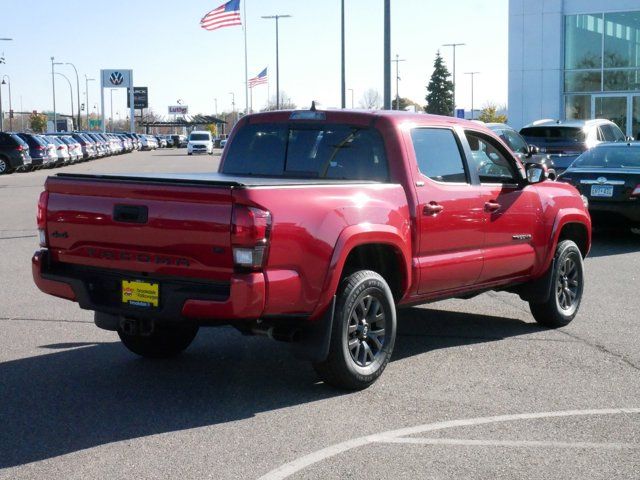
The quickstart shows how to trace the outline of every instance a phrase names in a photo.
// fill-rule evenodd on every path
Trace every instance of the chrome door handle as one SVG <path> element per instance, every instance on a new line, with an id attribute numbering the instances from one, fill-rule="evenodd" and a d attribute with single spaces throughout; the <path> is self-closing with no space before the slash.
<path id="1" fill-rule="evenodd" d="M 423 214 L 426 215 L 436 215 L 444 210 L 443 206 L 438 204 L 435 202 L 431 202 L 423 206 Z"/>

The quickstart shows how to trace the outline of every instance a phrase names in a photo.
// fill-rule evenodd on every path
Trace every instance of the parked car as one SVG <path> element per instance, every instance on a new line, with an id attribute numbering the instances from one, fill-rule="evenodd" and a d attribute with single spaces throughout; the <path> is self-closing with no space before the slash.
<path id="1" fill-rule="evenodd" d="M 29 167 L 32 161 L 29 152 L 29 146 L 23 139 L 14 133 L 0 132 L 0 175 L 10 173 L 16 170 L 22 170 Z"/>
<path id="2" fill-rule="evenodd" d="M 52 151 L 49 146 L 39 135 L 27 133 L 18 133 L 17 135 L 29 145 L 29 153 L 32 159 L 32 167 L 39 167 L 57 161 L 57 156 L 55 148 Z"/>
<path id="3" fill-rule="evenodd" d="M 220 148 L 224 149 L 227 143 L 227 139 L 225 138 L 220 140 Z"/>
<path id="4" fill-rule="evenodd" d="M 213 152 L 213 139 L 211 133 L 208 131 L 192 131 L 188 137 L 187 152 L 188 155 L 192 155 L 194 153 L 206 153 L 212 156 Z"/>
<path id="5" fill-rule="evenodd" d="M 146 135 L 140 135 L 141 141 L 141 150 L 154 150 L 158 148 L 157 140 L 152 135 L 148 135 L 144 134 Z"/>
<path id="6" fill-rule="evenodd" d="M 631 142 L 627 143 L 603 143 L 596 146 L 579 156 L 563 174 L 557 180 L 569 183 L 579 190 L 581 194 L 588 198 L 590 214 L 595 225 L 623 228 L 623 229 L 640 228 L 640 142 Z"/>
<path id="7" fill-rule="evenodd" d="M 94 141 L 89 138 L 86 134 L 79 132 L 75 132 L 70 135 L 81 145 L 83 157 L 84 160 L 88 160 L 96 157 L 97 155 L 96 146 Z"/>
<path id="8" fill-rule="evenodd" d="M 42 137 L 51 145 L 53 145 L 56 150 L 57 158 L 56 162 L 53 163 L 49 166 L 61 166 L 65 164 L 71 163 L 71 156 L 69 152 L 69 148 L 67 144 L 61 140 L 58 136 L 52 135 L 46 135 Z"/>
<path id="9" fill-rule="evenodd" d="M 78 302 L 82 308 L 95 311 L 96 326 L 117 332 L 124 345 L 137 354 L 153 358 L 174 356 L 189 346 L 201 326 L 231 324 L 246 334 L 255 334 L 290 342 L 299 355 L 312 361 L 319 376 L 326 382 L 347 389 L 365 389 L 381 375 L 391 357 L 396 335 L 396 308 L 448 298 L 468 298 L 488 290 L 508 290 L 528 301 L 535 320 L 549 327 L 565 326 L 577 316 L 584 288 L 583 258 L 590 250 L 591 224 L 583 199 L 570 184 L 544 181 L 544 171 L 538 164 L 524 166 L 489 129 L 469 121 L 403 112 L 310 111 L 270 112 L 244 116 L 235 127 L 221 159 L 220 173 L 144 175 L 59 175 L 48 178 L 38 204 L 38 226 L 42 247 L 32 258 L 34 281 L 43 292 Z M 496 167 L 486 171 L 475 152 L 482 152 Z"/>
<path id="10" fill-rule="evenodd" d="M 529 163 L 536 163 L 542 165 L 546 172 L 547 176 L 550 180 L 555 180 L 557 175 L 554 166 L 553 162 L 549 154 L 543 154 L 539 153 L 539 148 L 535 145 L 529 145 L 524 139 L 516 130 L 505 124 L 501 123 L 486 123 L 486 126 L 490 129 L 504 141 L 511 150 L 524 164 Z"/>
<path id="11" fill-rule="evenodd" d="M 167 141 L 165 137 L 161 135 L 156 135 L 155 137 L 158 143 L 158 147 L 161 148 L 166 148 L 167 146 Z"/>
<path id="12" fill-rule="evenodd" d="M 184 135 L 172 135 L 173 143 L 174 147 L 179 148 L 186 148 L 188 143 L 188 138 Z"/>
<path id="13" fill-rule="evenodd" d="M 627 141 L 627 138 L 619 127 L 614 123 L 605 119 L 595 119 L 593 120 L 569 120 L 565 121 L 543 120 L 537 121 L 521 129 L 520 133 L 528 143 L 538 146 L 541 153 L 550 154 L 557 173 L 564 171 L 581 153 L 602 142 L 610 142 Z"/>
<path id="14" fill-rule="evenodd" d="M 59 138 L 62 141 L 68 146 L 69 153 L 72 163 L 76 163 L 83 160 L 83 156 L 81 144 L 70 135 L 60 135 Z"/>

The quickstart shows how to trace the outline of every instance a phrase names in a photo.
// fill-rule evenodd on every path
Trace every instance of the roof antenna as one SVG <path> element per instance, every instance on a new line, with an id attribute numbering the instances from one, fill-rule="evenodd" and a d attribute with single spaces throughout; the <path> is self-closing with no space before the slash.
<path id="1" fill-rule="evenodd" d="M 311 103 L 310 111 L 315 112 L 316 110 L 315 100 L 312 100 L 312 105 Z"/>

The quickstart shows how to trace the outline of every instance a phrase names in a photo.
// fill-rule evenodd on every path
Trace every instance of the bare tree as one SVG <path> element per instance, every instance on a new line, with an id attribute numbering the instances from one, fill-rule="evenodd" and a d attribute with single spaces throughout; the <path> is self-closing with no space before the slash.
<path id="1" fill-rule="evenodd" d="M 280 91 L 280 110 L 291 110 L 296 108 L 297 106 L 292 100 L 290 96 L 283 91 Z M 276 110 L 276 98 L 275 93 L 269 101 L 267 107 L 260 111 L 272 111 Z"/>
<path id="2" fill-rule="evenodd" d="M 367 89 L 364 93 L 359 103 L 360 108 L 371 110 L 374 109 L 380 109 L 382 105 L 382 102 L 380 94 L 377 90 L 373 89 Z"/>

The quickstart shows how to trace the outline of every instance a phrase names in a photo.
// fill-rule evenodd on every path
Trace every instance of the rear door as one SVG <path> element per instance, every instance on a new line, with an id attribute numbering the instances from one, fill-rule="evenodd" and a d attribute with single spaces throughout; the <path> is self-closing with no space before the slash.
<path id="1" fill-rule="evenodd" d="M 515 159 L 499 142 L 486 133 L 466 130 L 465 135 L 470 151 L 469 165 L 481 183 L 480 187 L 482 202 L 483 227 L 485 233 L 483 250 L 484 266 L 477 282 L 484 283 L 493 282 L 528 274 L 535 263 L 534 238 L 537 217 L 540 211 L 539 198 L 534 186 L 523 186 Z"/>
<path id="2" fill-rule="evenodd" d="M 463 148 L 456 130 L 452 128 L 415 128 L 411 131 L 409 143 L 417 165 L 416 188 L 418 203 L 416 215 L 419 235 L 416 254 L 420 276 L 418 292 L 424 294 L 464 287 L 476 282 L 482 268 L 482 249 L 484 241 L 482 196 L 478 185 L 474 185 L 463 160 Z"/>

